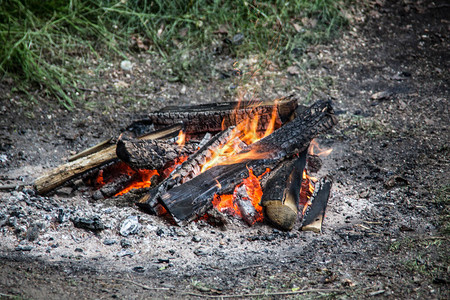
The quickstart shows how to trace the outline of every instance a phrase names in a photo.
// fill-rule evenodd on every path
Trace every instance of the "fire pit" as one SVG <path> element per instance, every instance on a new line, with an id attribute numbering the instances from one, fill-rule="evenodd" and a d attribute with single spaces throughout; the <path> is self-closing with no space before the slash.
<path id="1" fill-rule="evenodd" d="M 337 123 L 330 101 L 319 101 L 308 107 L 298 106 L 297 101 L 293 96 L 271 101 L 234 102 L 176 108 L 171 107 L 149 115 L 146 119 L 135 122 L 115 141 L 111 139 L 72 157 L 71 161 L 52 170 L 35 181 L 36 190 L 42 195 L 78 178 L 84 178 L 85 182 L 95 188 L 93 198 L 97 200 L 110 197 L 119 197 L 134 189 L 135 201 L 140 208 L 152 214 L 169 216 L 176 224 L 181 226 L 203 217 L 212 219 L 223 213 L 241 217 L 249 225 L 266 220 L 274 226 L 284 230 L 291 230 L 297 222 L 303 229 L 320 231 L 333 180 L 328 175 L 318 180 L 308 175 L 320 169 L 321 159 L 313 153 L 313 138 L 332 128 Z"/>

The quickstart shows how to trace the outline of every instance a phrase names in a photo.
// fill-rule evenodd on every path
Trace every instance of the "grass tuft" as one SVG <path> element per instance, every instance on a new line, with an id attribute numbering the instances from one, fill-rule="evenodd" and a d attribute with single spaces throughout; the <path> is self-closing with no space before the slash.
<path id="1" fill-rule="evenodd" d="M 140 40 L 141 46 L 138 50 L 151 52 L 163 58 L 174 71 L 174 76 L 181 79 L 194 68 L 203 65 L 201 61 L 216 48 L 228 47 L 230 56 L 243 57 L 255 52 L 266 55 L 283 63 L 297 59 L 302 55 L 308 45 L 324 41 L 345 24 L 344 9 L 351 4 L 335 0 L 283 0 L 261 1 L 188 0 L 175 0 L 171 1 L 153 0 L 134 1 L 130 0 L 51 0 L 47 1 L 27 0 L 0 1 L 0 53 L 0 71 L 2 77 L 12 77 L 24 92 L 33 83 L 39 85 L 57 98 L 63 106 L 69 109 L 74 106 L 72 97 L 67 91 L 83 84 L 83 78 L 76 74 L 80 59 L 87 61 L 91 57 L 126 56 L 134 47 L 133 41 Z M 186 53 L 194 53 L 194 58 Z"/>

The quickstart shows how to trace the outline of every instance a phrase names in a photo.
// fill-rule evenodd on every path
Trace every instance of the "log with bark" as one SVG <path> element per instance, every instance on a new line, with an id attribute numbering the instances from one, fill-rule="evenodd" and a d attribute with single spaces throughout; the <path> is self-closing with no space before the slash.
<path id="1" fill-rule="evenodd" d="M 215 194 L 224 194 L 234 190 L 236 185 L 249 176 L 249 169 L 252 169 L 256 176 L 261 175 L 267 168 L 274 169 L 285 159 L 291 158 L 306 149 L 313 138 L 331 128 L 337 123 L 330 101 L 318 101 L 307 109 L 302 111 L 295 119 L 278 129 L 268 136 L 248 146 L 238 154 L 243 160 L 235 163 L 235 157 L 202 173 L 181 185 L 168 189 L 160 189 L 156 198 L 168 211 L 179 225 L 185 224 L 202 215 L 212 207 L 212 199 Z M 145 207 L 144 202 L 140 205 Z"/>
<path id="2" fill-rule="evenodd" d="M 263 195 L 261 199 L 261 206 L 263 206 L 265 215 L 270 223 L 283 230 L 291 230 L 297 220 L 300 191 L 303 173 L 306 163 L 307 150 L 304 150 L 299 157 L 282 164 L 278 169 L 271 172 L 263 190 Z"/>
<path id="3" fill-rule="evenodd" d="M 275 109 L 275 121 L 277 127 L 290 120 L 293 114 L 298 106 L 297 101 L 293 96 L 283 97 L 283 98 L 271 101 L 266 101 L 256 100 L 252 101 L 230 102 L 207 104 L 183 107 L 178 106 L 174 107 L 167 107 L 157 112 L 150 113 L 147 118 L 135 122 L 129 128 L 138 128 L 141 126 L 154 126 L 154 128 L 159 128 L 178 123 L 184 123 L 186 133 L 218 132 L 231 126 L 234 126 L 245 120 L 259 117 L 258 130 L 265 130 L 267 127 Z"/>

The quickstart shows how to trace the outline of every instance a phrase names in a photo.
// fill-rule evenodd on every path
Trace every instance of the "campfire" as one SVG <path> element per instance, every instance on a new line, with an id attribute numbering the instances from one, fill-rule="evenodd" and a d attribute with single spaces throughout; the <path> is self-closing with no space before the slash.
<path id="1" fill-rule="evenodd" d="M 92 197 L 97 200 L 112 197 L 120 197 L 134 190 L 138 207 L 152 214 L 170 216 L 176 224 L 181 226 L 198 219 L 222 213 L 240 217 L 248 224 L 265 221 L 283 230 L 290 230 L 298 223 L 302 229 L 320 231 L 333 180 L 328 176 L 318 179 L 310 176 L 310 172 L 317 172 L 322 165 L 320 156 L 330 153 L 319 148 L 314 138 L 337 124 L 329 101 L 319 101 L 308 107 L 299 106 L 293 96 L 271 101 L 232 102 L 184 107 L 169 107 L 157 112 L 149 114 L 148 118 L 135 122 L 114 141 L 110 139 L 71 158 L 69 162 L 52 170 L 35 181 L 36 190 L 43 195 L 80 177 L 95 189 Z"/>

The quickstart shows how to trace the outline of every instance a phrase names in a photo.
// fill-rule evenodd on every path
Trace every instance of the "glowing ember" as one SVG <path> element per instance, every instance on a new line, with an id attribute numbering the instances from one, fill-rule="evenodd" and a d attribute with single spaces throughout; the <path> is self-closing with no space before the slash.
<path id="1" fill-rule="evenodd" d="M 317 181 L 317 179 L 307 174 L 306 170 L 303 170 L 303 178 L 301 186 L 300 195 L 300 205 L 303 205 L 303 215 L 309 205 L 311 204 L 310 199 L 313 194 L 315 188 L 315 184 Z"/>
<path id="2" fill-rule="evenodd" d="M 252 169 L 249 169 L 249 176 L 236 186 L 232 195 L 215 195 L 212 203 L 215 208 L 221 212 L 224 212 L 234 216 L 236 215 L 241 216 L 241 213 L 235 201 L 237 191 L 240 186 L 244 185 L 248 196 L 249 200 L 255 208 L 258 213 L 258 215 L 255 220 L 257 222 L 261 222 L 263 219 L 262 207 L 259 205 L 263 193 L 260 183 L 261 178 L 271 170 L 268 167 L 265 172 L 259 176 L 257 176 L 254 174 Z"/>
<path id="3" fill-rule="evenodd" d="M 140 178 L 140 180 L 135 181 L 130 185 L 113 196 L 119 196 L 124 194 L 127 193 L 133 189 L 140 189 L 144 188 L 149 187 L 152 185 L 151 180 L 153 176 L 158 175 L 158 171 L 154 170 L 140 170 L 136 171 L 132 171 L 138 174 Z"/>

